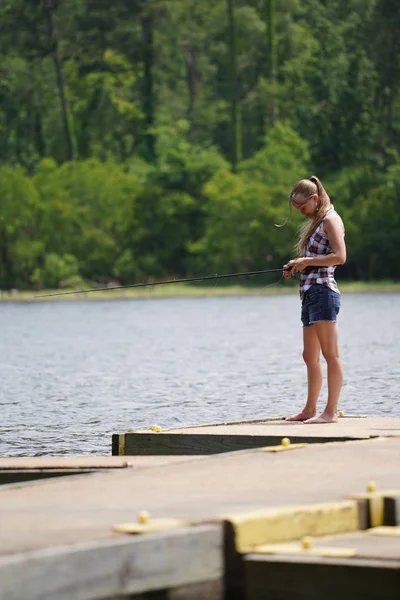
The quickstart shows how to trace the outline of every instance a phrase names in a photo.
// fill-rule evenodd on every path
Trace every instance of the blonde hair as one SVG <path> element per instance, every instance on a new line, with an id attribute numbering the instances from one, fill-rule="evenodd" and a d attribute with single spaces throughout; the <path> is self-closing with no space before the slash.
<path id="1" fill-rule="evenodd" d="M 318 177 L 313 175 L 307 179 L 303 179 L 297 182 L 292 189 L 289 198 L 289 204 L 290 212 L 288 217 L 282 224 L 275 224 L 276 227 L 283 227 L 291 218 L 293 211 L 292 199 L 298 194 L 308 197 L 318 194 L 318 201 L 317 210 L 315 214 L 311 219 L 304 222 L 300 227 L 298 231 L 297 241 L 295 246 L 298 256 L 303 256 L 309 238 L 325 217 L 328 211 L 332 206 L 330 198 Z"/>
<path id="2" fill-rule="evenodd" d="M 305 196 L 311 196 L 314 194 L 318 194 L 318 200 L 317 209 L 314 216 L 310 220 L 305 221 L 300 227 L 298 233 L 298 239 L 296 245 L 296 249 L 299 256 L 303 256 L 309 238 L 325 217 L 328 211 L 331 207 L 331 201 L 320 180 L 316 176 L 312 176 L 308 179 L 304 179 L 297 182 L 290 193 L 290 203 L 292 207 L 292 200 L 297 194 L 301 194 Z"/>
<path id="3" fill-rule="evenodd" d="M 303 256 L 309 238 L 325 217 L 328 211 L 331 207 L 331 201 L 320 180 L 314 175 L 309 178 L 298 181 L 293 187 L 289 197 L 290 213 L 289 217 L 281 226 L 285 224 L 292 215 L 292 199 L 298 194 L 309 197 L 317 193 L 318 197 L 318 201 L 316 213 L 311 219 L 304 222 L 300 227 L 298 233 L 298 237 L 296 245 L 296 250 L 299 256 Z"/>

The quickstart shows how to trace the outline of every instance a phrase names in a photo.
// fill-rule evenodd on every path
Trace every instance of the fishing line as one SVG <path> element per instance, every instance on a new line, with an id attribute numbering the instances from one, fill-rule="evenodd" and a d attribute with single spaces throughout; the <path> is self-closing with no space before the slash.
<path id="1" fill-rule="evenodd" d="M 222 274 L 216 274 L 198 277 L 176 279 L 156 282 L 138 283 L 122 286 L 115 286 L 99 288 L 92 288 L 81 290 L 76 290 L 64 292 L 55 292 L 47 294 L 40 294 L 33 296 L 36 298 L 50 297 L 86 293 L 134 288 L 143 287 L 152 287 L 160 285 L 164 285 L 178 283 L 195 282 L 236 277 L 258 275 L 268 273 L 281 272 L 282 274 L 285 268 L 280 268 L 276 269 L 271 269 L 245 272 Z"/>
<path id="2" fill-rule="evenodd" d="M 213 287 L 213 291 L 215 291 L 218 286 L 219 282 L 219 281 L 217 278 Z"/>
<path id="3" fill-rule="evenodd" d="M 261 287 L 261 291 L 265 290 L 267 288 L 272 286 L 277 285 L 283 280 L 283 273 L 282 275 L 278 281 L 276 282 L 272 282 L 274 283 L 266 284 L 262 289 Z"/>

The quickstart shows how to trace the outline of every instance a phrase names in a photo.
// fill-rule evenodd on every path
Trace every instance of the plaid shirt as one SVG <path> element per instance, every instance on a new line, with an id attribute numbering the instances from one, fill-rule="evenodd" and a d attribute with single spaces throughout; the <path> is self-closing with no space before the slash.
<path id="1" fill-rule="evenodd" d="M 319 284 L 326 286 L 336 292 L 340 293 L 334 277 L 336 266 L 326 266 L 313 268 L 309 267 L 300 273 L 300 295 L 302 299 L 305 293 L 312 285 Z M 307 243 L 304 255 L 306 257 L 312 257 L 331 254 L 332 250 L 329 241 L 323 230 L 324 219 L 311 235 Z M 327 215 L 334 211 L 334 206 L 327 213 Z"/>

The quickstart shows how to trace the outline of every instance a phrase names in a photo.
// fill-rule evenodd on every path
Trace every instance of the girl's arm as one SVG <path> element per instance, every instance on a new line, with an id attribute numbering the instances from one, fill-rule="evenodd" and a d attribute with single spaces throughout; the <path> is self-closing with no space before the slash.
<path id="1" fill-rule="evenodd" d="M 346 248 L 344 238 L 344 231 L 341 219 L 336 216 L 332 216 L 327 218 L 324 223 L 324 230 L 329 240 L 332 252 L 326 255 L 311 257 L 305 257 L 299 258 L 294 261 L 291 261 L 284 267 L 290 269 L 291 273 L 298 271 L 302 271 L 308 267 L 318 267 L 342 265 L 346 262 Z"/>

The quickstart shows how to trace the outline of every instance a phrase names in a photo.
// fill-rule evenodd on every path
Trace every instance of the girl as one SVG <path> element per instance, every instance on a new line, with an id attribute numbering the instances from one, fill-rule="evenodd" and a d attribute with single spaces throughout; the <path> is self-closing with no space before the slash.
<path id="1" fill-rule="evenodd" d="M 308 424 L 337 422 L 337 407 L 343 379 L 343 373 L 338 344 L 337 316 L 341 303 L 341 296 L 334 277 L 335 267 L 346 262 L 346 252 L 343 222 L 331 203 L 330 199 L 318 177 L 313 176 L 295 183 L 290 195 L 290 207 L 296 208 L 309 219 L 300 227 L 297 250 L 300 257 L 284 265 L 284 277 L 288 278 L 295 272 L 300 272 L 300 296 L 302 301 L 301 316 L 303 324 L 303 358 L 307 366 L 308 394 L 306 404 L 300 413 L 287 418 L 288 421 L 302 421 Z M 317 402 L 322 384 L 322 370 L 320 362 L 320 350 L 327 363 L 328 399 L 324 411 L 316 417 Z"/>

